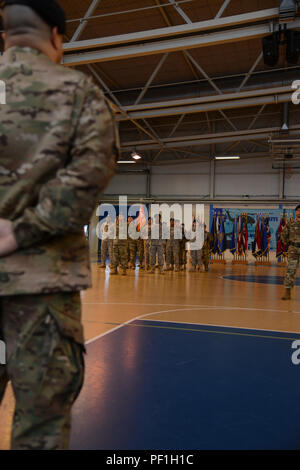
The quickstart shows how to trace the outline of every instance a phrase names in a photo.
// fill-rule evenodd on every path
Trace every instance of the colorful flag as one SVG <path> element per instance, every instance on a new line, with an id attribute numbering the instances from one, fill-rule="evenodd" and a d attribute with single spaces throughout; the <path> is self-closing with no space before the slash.
<path id="1" fill-rule="evenodd" d="M 281 239 L 281 234 L 285 223 L 283 217 L 281 217 L 280 222 L 278 229 L 276 233 L 276 238 L 277 242 L 276 249 L 276 257 L 278 258 L 282 256 L 283 255 L 284 245 L 283 241 Z"/>
<path id="2" fill-rule="evenodd" d="M 220 215 L 218 217 L 218 223 L 217 228 L 218 226 L 217 237 L 217 250 L 219 254 L 222 254 L 226 249 L 225 231 L 224 216 Z"/>
<path id="3" fill-rule="evenodd" d="M 211 230 L 210 232 L 212 236 L 212 240 L 210 244 L 210 251 L 212 254 L 216 254 L 217 252 L 217 239 L 216 220 L 216 216 L 214 213 L 211 226 Z"/>
<path id="4" fill-rule="evenodd" d="M 248 232 L 247 215 L 243 214 L 239 216 L 238 225 L 238 253 L 240 256 L 245 255 L 248 249 Z"/>
<path id="5" fill-rule="evenodd" d="M 237 238 L 236 225 L 237 223 L 236 218 L 236 214 L 235 217 L 233 226 L 231 242 L 230 247 L 230 251 L 234 256 L 237 250 Z"/>
<path id="6" fill-rule="evenodd" d="M 270 241 L 271 237 L 269 225 L 269 217 L 262 217 L 261 227 L 262 239 L 261 244 L 262 254 L 263 256 L 267 256 L 269 252 L 270 246 Z"/>
<path id="7" fill-rule="evenodd" d="M 147 223 L 147 222 L 144 210 L 144 207 L 141 203 L 138 219 L 138 231 L 140 231 Z"/>
<path id="8" fill-rule="evenodd" d="M 257 218 L 256 229 L 255 234 L 255 238 L 253 243 L 252 252 L 253 256 L 256 257 L 261 256 L 262 250 L 262 242 L 261 223 L 261 218 L 260 214 Z"/>

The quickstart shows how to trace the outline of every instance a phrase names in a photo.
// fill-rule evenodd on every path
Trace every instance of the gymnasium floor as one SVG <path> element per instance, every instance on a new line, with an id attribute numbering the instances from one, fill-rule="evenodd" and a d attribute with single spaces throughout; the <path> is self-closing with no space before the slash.
<path id="1" fill-rule="evenodd" d="M 126 277 L 110 275 L 93 264 L 94 287 L 83 294 L 83 319 L 87 341 L 86 374 L 85 385 L 74 408 L 71 449 L 300 449 L 300 434 L 298 425 L 300 418 L 299 394 L 300 384 L 300 366 L 292 363 L 292 342 L 300 339 L 300 289 L 296 288 L 291 302 L 281 302 L 283 268 L 272 267 L 232 266 L 228 262 L 226 266 L 212 265 L 209 273 L 171 273 L 151 275 L 137 269 Z M 9 434 L 13 405 L 12 390 L 8 389 L 0 413 L 0 449 L 9 449 Z"/>

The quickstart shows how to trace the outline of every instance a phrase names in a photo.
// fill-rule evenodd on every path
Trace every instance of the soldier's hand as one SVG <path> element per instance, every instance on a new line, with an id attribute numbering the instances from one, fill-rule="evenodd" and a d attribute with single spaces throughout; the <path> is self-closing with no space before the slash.
<path id="1" fill-rule="evenodd" d="M 4 219 L 0 219 L 0 257 L 8 255 L 13 252 L 17 250 L 18 246 L 14 235 L 13 229 L 13 225 L 11 221 Z"/>

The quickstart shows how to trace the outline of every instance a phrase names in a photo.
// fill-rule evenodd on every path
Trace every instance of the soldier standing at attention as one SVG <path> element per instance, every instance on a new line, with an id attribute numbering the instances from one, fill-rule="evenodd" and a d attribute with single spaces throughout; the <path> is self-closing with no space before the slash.
<path id="1" fill-rule="evenodd" d="M 145 268 L 147 271 L 151 269 L 150 267 L 151 263 L 150 258 L 151 238 L 151 224 L 152 220 L 150 216 L 148 219 L 148 223 L 142 230 L 142 236 L 144 239 L 144 244 L 145 264 Z"/>
<path id="2" fill-rule="evenodd" d="M 210 246 L 212 239 L 212 235 L 205 229 L 207 228 L 205 224 L 204 225 L 204 242 L 202 250 L 202 261 L 204 265 L 205 271 L 206 272 L 208 272 L 209 268 L 210 247 Z"/>
<path id="3" fill-rule="evenodd" d="M 122 275 L 126 275 L 126 272 L 128 260 L 127 253 L 128 245 L 127 234 L 128 224 L 126 223 L 123 215 L 119 215 L 116 219 L 115 223 L 112 227 L 110 234 L 110 236 L 113 240 L 113 259 L 111 275 L 118 275 L 118 267 L 120 263 L 122 270 Z M 123 228 L 125 233 L 121 233 Z"/>
<path id="4" fill-rule="evenodd" d="M 175 267 L 175 271 L 177 272 L 179 271 L 180 253 L 180 240 L 178 236 L 179 229 L 181 232 L 181 227 L 177 225 L 176 227 L 175 224 L 174 218 L 170 218 L 170 237 L 167 241 L 166 248 L 166 253 L 167 257 L 166 262 L 166 271 L 168 271 L 172 270 L 171 266 L 174 261 Z"/>
<path id="5" fill-rule="evenodd" d="M 110 265 L 112 265 L 112 241 L 110 237 L 110 229 L 111 219 L 108 215 L 104 223 L 102 224 L 101 229 L 101 263 L 98 268 L 106 268 L 106 264 L 107 254 L 109 255 Z"/>
<path id="6" fill-rule="evenodd" d="M 295 282 L 295 278 L 297 270 L 300 260 L 300 205 L 297 205 L 295 210 L 296 214 L 296 219 L 289 222 L 284 228 L 281 235 L 281 239 L 285 244 L 289 243 L 288 254 L 288 264 L 284 283 L 285 289 L 285 293 L 281 300 L 291 300 L 291 290 L 294 286 Z"/>
<path id="7" fill-rule="evenodd" d="M 156 259 L 156 255 L 158 258 L 158 263 L 160 271 L 160 274 L 164 274 L 163 265 L 163 233 L 162 227 L 161 218 L 160 214 L 156 214 L 154 219 L 154 223 L 152 227 L 151 234 L 150 256 L 151 258 L 151 269 L 150 273 L 153 274 L 155 271 Z"/>
<path id="8" fill-rule="evenodd" d="M 116 132 L 111 111 L 108 107 L 102 93 L 87 76 L 76 70 L 61 66 L 63 37 L 66 22 L 64 13 L 55 0 L 7 0 L 4 5 L 3 14 L 5 52 L 0 58 L 0 79 L 6 82 L 6 105 L 0 105 L 0 337 L 6 344 L 8 362 L 0 367 L 0 403 L 3 397 L 7 383 L 11 381 L 16 400 L 11 443 L 13 450 L 55 450 L 68 448 L 71 424 L 71 408 L 82 387 L 84 372 L 83 357 L 84 343 L 81 313 L 80 291 L 91 286 L 89 251 L 83 228 L 89 221 L 102 193 L 115 171 Z"/>

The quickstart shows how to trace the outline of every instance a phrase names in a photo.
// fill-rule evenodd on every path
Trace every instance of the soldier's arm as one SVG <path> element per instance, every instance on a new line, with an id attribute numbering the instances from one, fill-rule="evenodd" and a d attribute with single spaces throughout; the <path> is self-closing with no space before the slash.
<path id="1" fill-rule="evenodd" d="M 75 110 L 78 114 L 74 134 L 74 138 L 70 150 L 70 157 L 68 166 L 58 171 L 56 177 L 42 187 L 39 194 L 39 201 L 37 207 L 25 209 L 23 216 L 13 222 L 14 234 L 19 248 L 24 248 L 54 236 L 62 235 L 68 233 L 81 231 L 83 226 L 88 223 L 101 194 L 108 184 L 115 171 L 115 163 L 118 150 L 118 138 L 112 112 L 106 103 L 102 92 L 94 85 L 90 79 L 84 78 L 85 95 L 81 102 L 80 109 Z"/>
<path id="2" fill-rule="evenodd" d="M 287 224 L 284 228 L 281 234 L 281 239 L 284 243 L 288 243 L 289 239 L 289 224 Z"/>

